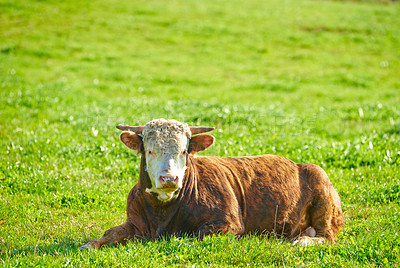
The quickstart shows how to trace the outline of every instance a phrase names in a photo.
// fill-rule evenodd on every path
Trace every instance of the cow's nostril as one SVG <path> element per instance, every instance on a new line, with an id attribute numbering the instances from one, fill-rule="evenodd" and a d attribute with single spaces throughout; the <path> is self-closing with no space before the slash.
<path id="1" fill-rule="evenodd" d="M 159 180 L 161 184 L 165 184 L 166 182 L 165 177 L 161 176 L 160 175 Z"/>
<path id="2" fill-rule="evenodd" d="M 173 177 L 161 176 L 159 178 L 160 183 L 164 185 L 164 184 L 169 183 L 177 184 L 178 182 L 178 176 Z"/>

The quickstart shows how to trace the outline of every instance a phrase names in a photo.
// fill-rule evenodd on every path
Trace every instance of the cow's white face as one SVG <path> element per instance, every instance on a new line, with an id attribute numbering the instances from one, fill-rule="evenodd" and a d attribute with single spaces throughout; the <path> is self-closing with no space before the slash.
<path id="1" fill-rule="evenodd" d="M 145 153 L 147 170 L 153 187 L 146 189 L 146 192 L 158 193 L 158 199 L 162 201 L 167 201 L 173 199 L 177 194 L 179 189 L 182 188 L 184 175 L 186 170 L 186 162 L 189 138 L 183 133 L 176 133 L 171 137 L 164 137 L 168 135 L 161 135 L 164 133 L 160 133 L 155 137 L 144 137 L 144 149 Z"/>
<path id="2" fill-rule="evenodd" d="M 206 149 L 213 144 L 214 138 L 212 135 L 204 134 L 197 135 L 192 138 L 189 126 L 174 120 L 156 119 L 146 124 L 141 130 L 142 137 L 133 132 L 127 131 L 123 132 L 120 137 L 122 142 L 128 147 L 145 155 L 146 167 L 142 167 L 148 173 L 151 183 L 151 188 L 147 188 L 145 192 L 152 193 L 156 193 L 159 200 L 164 201 L 169 201 L 177 197 L 179 190 L 183 187 L 188 155 L 188 149 L 190 144 L 191 155 Z"/>

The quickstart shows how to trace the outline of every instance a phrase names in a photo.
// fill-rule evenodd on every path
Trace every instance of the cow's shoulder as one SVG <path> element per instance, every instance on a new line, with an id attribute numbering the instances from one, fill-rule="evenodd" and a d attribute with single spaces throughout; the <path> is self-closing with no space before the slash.
<path id="1" fill-rule="evenodd" d="M 136 184 L 130 191 L 128 195 L 128 201 L 131 200 L 137 199 L 137 198 L 139 191 L 139 184 Z"/>

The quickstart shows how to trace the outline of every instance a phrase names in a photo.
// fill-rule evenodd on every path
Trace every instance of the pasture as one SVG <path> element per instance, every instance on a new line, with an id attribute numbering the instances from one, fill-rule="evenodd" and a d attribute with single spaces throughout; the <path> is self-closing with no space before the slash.
<path id="1" fill-rule="evenodd" d="M 239 1 L 127 0 L 79 1 L 0 0 L 0 264 L 5 267 L 28 266 L 118 266 L 184 267 L 271 266 L 351 267 L 358 266 L 400 266 L 400 6 L 398 2 L 371 1 L 257 0 Z M 314 163 L 324 168 L 340 196 L 346 221 L 336 244 L 294 249 L 288 241 L 267 236 L 238 238 L 228 235 L 208 237 L 200 242 L 190 238 L 173 238 L 169 240 L 134 242 L 126 246 L 81 252 L 77 248 L 91 239 L 98 238 L 109 228 L 125 221 L 126 197 L 138 178 L 140 158 L 120 142 L 116 124 L 139 125 L 156 118 L 171 118 L 194 125 L 214 126 L 215 144 L 201 155 L 233 156 L 267 154 L 277 154 L 299 162 Z"/>

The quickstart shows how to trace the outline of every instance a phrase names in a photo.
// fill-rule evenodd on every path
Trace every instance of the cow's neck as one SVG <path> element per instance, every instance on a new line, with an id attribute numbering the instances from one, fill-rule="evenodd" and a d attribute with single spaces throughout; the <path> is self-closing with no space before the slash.
<path id="1" fill-rule="evenodd" d="M 146 164 L 146 159 L 144 155 L 145 154 L 142 154 L 140 167 L 139 182 L 139 187 L 141 191 L 145 191 L 147 188 L 151 188 L 152 186 L 150 178 L 147 171 Z"/>
<path id="2" fill-rule="evenodd" d="M 190 155 L 187 158 L 187 168 L 185 172 L 185 177 L 183 182 L 183 186 L 180 195 L 177 197 L 183 199 L 187 202 L 197 202 L 198 197 L 197 194 L 197 178 L 198 176 L 194 158 Z"/>
<path id="3" fill-rule="evenodd" d="M 144 197 L 145 209 L 150 222 L 153 224 L 157 234 L 162 234 L 169 224 L 174 218 L 180 208 L 184 207 L 181 203 L 189 203 L 197 201 L 197 180 L 196 169 L 194 165 L 194 161 L 190 155 L 187 160 L 187 167 L 182 187 L 178 192 L 177 197 L 169 201 L 165 202 L 159 200 L 156 194 L 150 194 L 146 193 L 146 189 L 151 188 L 152 186 L 149 175 L 145 169 L 146 162 L 144 157 L 142 157 L 141 164 L 139 182 L 139 187 Z"/>

